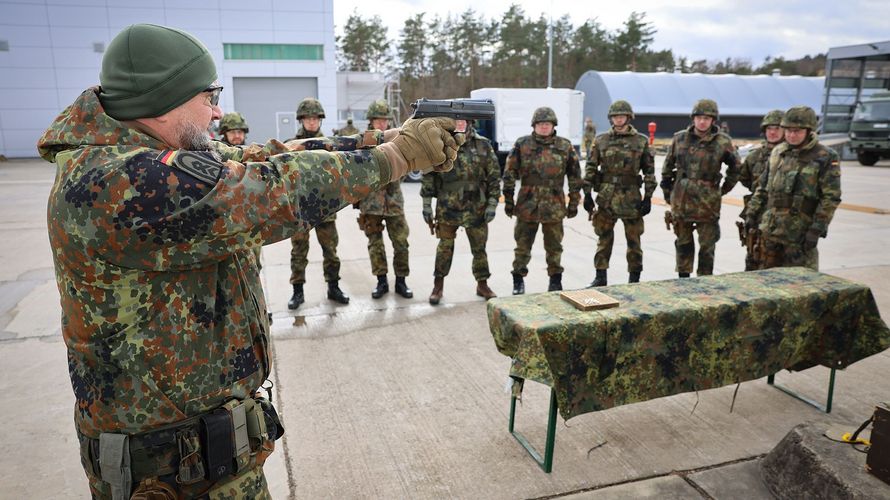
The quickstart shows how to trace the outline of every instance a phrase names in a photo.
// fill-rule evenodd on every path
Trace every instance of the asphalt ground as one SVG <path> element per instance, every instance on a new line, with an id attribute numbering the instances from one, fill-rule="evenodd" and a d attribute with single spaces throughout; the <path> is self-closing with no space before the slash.
<path id="1" fill-rule="evenodd" d="M 416 296 L 408 301 L 391 293 L 376 301 L 369 296 L 375 282 L 370 270 L 365 237 L 357 228 L 355 211 L 348 207 L 338 215 L 342 286 L 353 298 L 347 307 L 326 300 L 319 247 L 312 237 L 307 273 L 306 302 L 298 311 L 287 310 L 290 242 L 284 241 L 263 248 L 263 281 L 273 317 L 275 399 L 288 432 L 265 468 L 275 498 L 767 498 L 755 464 L 796 424 L 807 421 L 854 428 L 870 414 L 874 403 L 890 400 L 890 350 L 861 361 L 838 374 L 834 411 L 828 416 L 758 381 L 742 383 L 732 413 L 729 409 L 735 386 L 662 398 L 559 421 L 553 474 L 544 474 L 507 432 L 509 397 L 504 389 L 510 361 L 496 351 L 488 328 L 484 301 L 476 296 L 465 233 L 458 232 L 454 261 L 441 306 L 428 305 L 436 243 L 420 217 L 419 184 L 403 184 L 410 229 L 411 276 L 407 279 Z M 60 328 L 60 310 L 46 228 L 46 201 L 54 176 L 53 166 L 37 159 L 0 162 L 0 255 L 7 265 L 0 267 L 0 392 L 4 397 L 0 418 L 7 428 L 0 435 L 0 498 L 89 498 L 73 426 L 73 398 Z M 890 161 L 868 168 L 846 161 L 842 164 L 843 206 L 836 214 L 827 239 L 820 241 L 821 271 L 870 285 L 886 320 L 890 307 Z M 583 214 L 566 222 L 563 259 L 565 288 L 582 288 L 592 280 L 596 237 Z M 643 281 L 675 278 L 673 236 L 663 225 L 664 206 L 656 202 L 645 223 Z M 501 211 L 491 225 L 488 247 L 492 289 L 501 296 L 511 293 L 512 223 Z M 734 226 L 744 189 L 738 187 L 724 199 L 715 274 L 742 271 L 744 254 Z M 529 382 L 515 425 L 538 447 L 544 446 L 548 389 Z M 829 370 L 819 367 L 801 372 L 778 374 L 778 380 L 815 398 L 823 398 Z M 527 293 L 544 292 L 548 283 L 541 239 L 534 246 Z M 625 244 L 618 235 L 609 272 L 610 283 L 626 283 Z"/>

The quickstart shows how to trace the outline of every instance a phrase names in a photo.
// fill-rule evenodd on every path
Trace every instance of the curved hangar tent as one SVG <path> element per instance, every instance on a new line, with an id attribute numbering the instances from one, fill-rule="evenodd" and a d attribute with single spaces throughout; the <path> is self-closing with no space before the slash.
<path id="1" fill-rule="evenodd" d="M 599 133 L 609 128 L 607 113 L 609 105 L 616 100 L 623 99 L 630 102 L 635 112 L 633 124 L 641 133 L 648 134 L 648 122 L 657 123 L 656 137 L 667 137 L 690 124 L 690 112 L 697 99 L 712 98 L 718 103 L 721 121 L 728 121 L 732 136 L 752 138 L 760 135 L 759 125 L 763 115 L 773 109 L 787 109 L 796 105 L 810 105 L 820 116 L 824 92 L 824 77 L 811 77 L 768 75 L 745 76 L 732 74 L 716 75 L 693 73 L 648 73 L 587 71 L 578 79 L 575 89 L 585 92 L 584 115 L 592 117 Z"/>

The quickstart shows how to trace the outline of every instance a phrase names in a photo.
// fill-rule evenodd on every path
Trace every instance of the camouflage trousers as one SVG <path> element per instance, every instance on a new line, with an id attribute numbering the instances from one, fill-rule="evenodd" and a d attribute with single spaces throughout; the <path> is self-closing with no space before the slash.
<path id="1" fill-rule="evenodd" d="M 676 272 L 681 273 L 691 273 L 695 256 L 695 244 L 692 231 L 698 232 L 699 249 L 697 275 L 700 276 L 713 274 L 714 261 L 716 244 L 720 237 L 719 221 L 705 222 L 691 222 L 676 218 L 673 225 L 676 236 L 675 244 L 676 252 Z"/>
<path id="2" fill-rule="evenodd" d="M 595 269 L 600 270 L 608 269 L 614 242 L 614 228 L 617 222 L 618 218 L 602 211 L 597 211 L 593 219 L 594 231 L 598 238 L 597 247 L 594 259 Z M 644 231 L 644 222 L 642 217 L 636 218 L 622 218 L 627 244 L 626 256 L 629 272 L 643 272 L 643 254 L 641 246 L 641 236 Z"/>
<path id="3" fill-rule="evenodd" d="M 808 250 L 797 244 L 788 245 L 783 242 L 768 239 L 764 242 L 765 250 L 765 261 L 762 267 L 764 269 L 779 267 L 806 267 L 818 272 L 818 266 L 819 256 L 817 248 L 813 248 Z"/>
<path id="4" fill-rule="evenodd" d="M 339 281 L 340 260 L 337 254 L 337 248 L 339 239 L 335 220 L 318 224 L 314 229 L 317 240 L 322 249 L 323 257 L 323 273 L 326 282 Z M 291 271 L 290 284 L 305 284 L 305 270 L 308 264 L 309 233 L 302 233 L 292 236 L 291 262 Z"/>
<path id="5" fill-rule="evenodd" d="M 266 480 L 261 465 L 225 480 L 221 480 L 207 490 L 206 482 L 201 481 L 194 485 L 182 485 L 177 482 L 174 474 L 161 477 L 160 481 L 177 493 L 180 498 L 206 498 L 210 500 L 232 500 L 271 499 Z M 110 485 L 87 472 L 90 489 L 93 499 L 112 499 L 112 494 Z M 133 484 L 133 491 L 139 489 L 139 484 Z M 165 498 L 161 496 L 148 498 Z"/>
<path id="6" fill-rule="evenodd" d="M 561 265 L 562 243 L 564 232 L 562 221 L 554 223 L 525 222 L 517 219 L 514 231 L 514 238 L 516 242 L 514 253 L 513 269 L 512 273 L 527 277 L 528 271 L 527 266 L 531 258 L 531 251 L 537 232 L 539 224 L 542 228 L 548 275 L 563 273 L 563 269 Z"/>
<path id="7" fill-rule="evenodd" d="M 472 266 L 472 271 L 476 281 L 487 280 L 491 274 L 489 270 L 486 248 L 488 233 L 488 225 L 484 223 L 478 226 L 465 227 L 465 229 L 473 257 Z M 449 274 L 453 258 L 455 240 L 458 226 L 439 224 L 437 230 L 439 240 L 436 253 L 434 277 L 444 277 Z"/>
<path id="8" fill-rule="evenodd" d="M 410 271 L 409 266 L 408 241 L 409 229 L 405 215 L 387 216 L 373 215 L 367 214 L 365 218 L 366 227 L 365 231 L 368 238 L 368 250 L 372 268 L 372 274 L 376 276 L 386 275 L 388 271 L 386 252 L 383 237 L 384 226 L 393 247 L 393 268 L 397 277 L 407 277 Z"/>

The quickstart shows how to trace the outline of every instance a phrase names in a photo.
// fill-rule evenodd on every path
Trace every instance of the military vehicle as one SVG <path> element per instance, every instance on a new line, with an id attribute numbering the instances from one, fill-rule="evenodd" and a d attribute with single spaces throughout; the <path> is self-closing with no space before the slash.
<path id="1" fill-rule="evenodd" d="M 881 159 L 890 158 L 890 92 L 879 92 L 871 95 L 858 103 L 853 118 L 849 134 L 851 150 L 855 152 L 859 163 L 865 166 L 872 166 Z"/>

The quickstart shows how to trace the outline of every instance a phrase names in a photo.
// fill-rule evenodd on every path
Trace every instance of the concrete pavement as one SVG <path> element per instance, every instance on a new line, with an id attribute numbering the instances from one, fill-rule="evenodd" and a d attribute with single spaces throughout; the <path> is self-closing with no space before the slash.
<path id="1" fill-rule="evenodd" d="M 543 474 L 507 432 L 508 395 L 504 390 L 510 360 L 497 353 L 488 330 L 484 301 L 476 296 L 466 235 L 459 232 L 451 275 L 446 280 L 443 304 L 428 306 L 436 242 L 420 218 L 419 184 L 403 184 L 410 227 L 412 301 L 390 294 L 379 300 L 370 299 L 373 284 L 364 235 L 358 230 L 351 207 L 339 215 L 342 286 L 353 298 L 347 307 L 325 300 L 320 250 L 314 240 L 310 245 L 306 303 L 297 312 L 287 311 L 290 242 L 265 246 L 263 276 L 268 301 L 274 315 L 273 336 L 275 397 L 288 432 L 265 468 L 275 498 L 742 498 L 769 498 L 758 486 L 757 459 L 771 449 L 792 426 L 804 421 L 857 425 L 869 415 L 874 402 L 890 399 L 890 350 L 867 359 L 838 374 L 834 413 L 827 416 L 767 386 L 764 380 L 742 383 L 733 413 L 728 413 L 734 387 L 684 394 L 588 414 L 558 424 L 553 474 Z M 73 396 L 67 374 L 65 350 L 59 331 L 60 314 L 46 229 L 45 203 L 54 175 L 53 166 L 36 159 L 0 163 L 0 255 L 8 265 L 0 268 L 0 389 L 7 400 L 0 413 L 9 430 L 0 434 L 0 498 L 88 498 L 73 428 Z M 890 216 L 847 208 L 837 212 L 827 240 L 820 241 L 822 271 L 870 285 L 886 320 L 890 306 Z M 867 168 L 843 162 L 843 199 L 848 204 L 890 210 L 890 164 Z M 566 222 L 564 287 L 581 289 L 591 281 L 595 237 L 584 215 Z M 643 238 L 645 280 L 673 279 L 673 235 L 662 225 L 663 206 L 655 204 Z M 505 296 L 511 290 L 512 222 L 500 212 L 491 227 L 488 248 L 494 291 Z M 715 273 L 742 271 L 744 251 L 738 242 L 734 225 L 743 188 L 736 187 L 723 207 Z M 543 445 L 547 411 L 547 388 L 530 382 L 517 415 L 517 427 L 537 446 Z M 824 395 L 828 369 L 818 368 L 778 376 L 779 380 L 816 398 Z M 546 290 L 547 278 L 541 239 L 534 249 L 527 286 L 529 294 Z M 610 283 L 626 283 L 625 243 L 618 236 L 613 254 Z"/>

